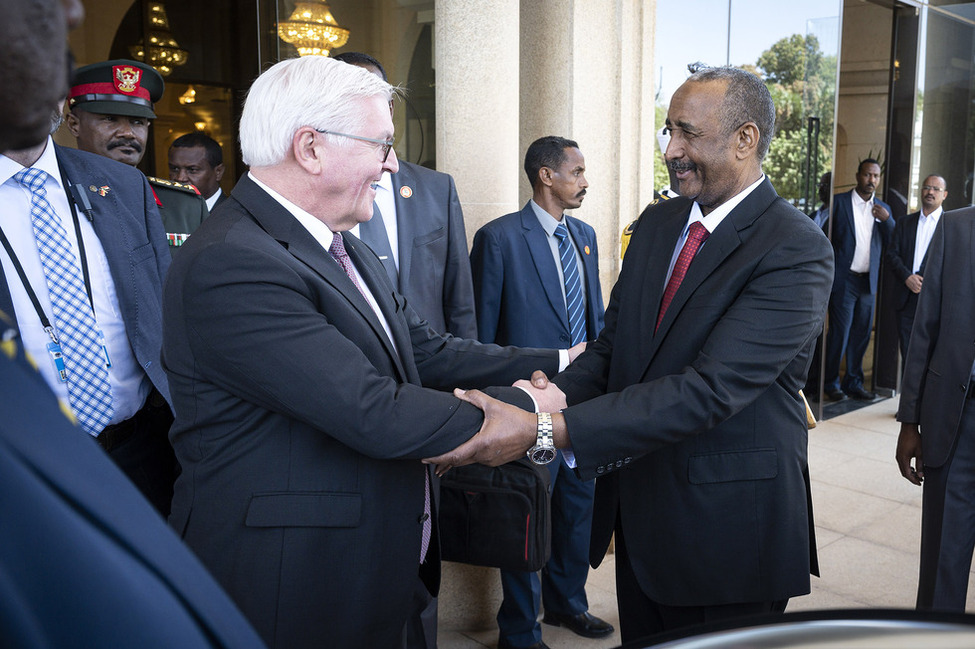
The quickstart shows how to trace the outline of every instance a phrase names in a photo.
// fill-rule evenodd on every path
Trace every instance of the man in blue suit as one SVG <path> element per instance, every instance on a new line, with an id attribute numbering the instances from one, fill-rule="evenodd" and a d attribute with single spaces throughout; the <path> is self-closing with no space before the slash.
<path id="1" fill-rule="evenodd" d="M 85 431 L 97 441 L 159 511 L 168 516 L 176 466 L 167 435 L 171 420 L 168 383 L 159 361 L 162 336 L 162 281 L 171 263 L 161 219 L 145 176 L 134 168 L 98 155 L 56 146 L 49 137 L 34 147 L 0 154 L 0 207 L 5 215 L 2 227 L 4 245 L 0 247 L 0 309 L 14 318 L 28 352 L 37 360 L 41 374 L 55 393 L 70 405 Z M 33 212 L 39 209 L 35 189 L 45 194 L 45 202 L 64 235 L 55 247 L 82 281 L 73 292 L 91 321 L 100 351 L 97 363 L 106 368 L 102 380 L 80 389 L 72 367 L 91 367 L 91 354 L 78 354 L 70 343 L 71 315 L 57 307 L 51 297 L 68 284 L 55 276 L 43 260 Z M 101 415 L 86 422 L 82 414 L 91 410 L 93 401 L 109 405 Z M 40 188 L 28 188 L 24 172 L 39 180 Z M 59 110 L 51 115 L 55 129 L 61 116 Z"/>
<path id="2" fill-rule="evenodd" d="M 834 196 L 832 215 L 832 242 L 835 258 L 835 273 L 829 304 L 829 326 L 827 338 L 824 392 L 831 401 L 839 401 L 849 396 L 861 400 L 872 400 L 877 396 L 864 387 L 863 358 L 870 340 L 881 258 L 895 226 L 890 207 L 874 195 L 882 172 L 877 160 L 869 158 L 861 161 L 856 175 L 857 185 L 854 190 Z M 846 372 L 841 384 L 839 376 L 840 364 L 845 354 Z"/>
<path id="3" fill-rule="evenodd" d="M 526 153 L 525 168 L 534 194 L 523 209 L 490 222 L 475 234 L 471 256 L 479 340 L 504 345 L 563 348 L 596 338 L 603 325 L 604 306 L 599 283 L 596 236 L 592 226 L 564 214 L 564 210 L 579 208 L 586 193 L 584 158 L 575 141 L 549 135 L 533 142 Z M 583 637 L 602 637 L 613 633 L 613 626 L 589 614 L 585 586 L 588 570 L 589 532 L 592 517 L 594 480 L 580 480 L 560 456 L 548 465 L 552 479 L 552 553 L 540 580 L 537 573 L 501 570 L 503 601 L 497 617 L 500 631 L 499 647 L 545 647 L 537 619 L 540 595 L 544 602 L 546 624 L 564 625 Z"/>

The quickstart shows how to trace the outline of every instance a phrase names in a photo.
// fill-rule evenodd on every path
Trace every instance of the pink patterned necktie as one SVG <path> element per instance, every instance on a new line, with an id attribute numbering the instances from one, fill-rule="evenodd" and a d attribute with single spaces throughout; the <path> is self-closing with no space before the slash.
<path id="1" fill-rule="evenodd" d="M 662 299 L 655 330 L 658 328 L 691 263 L 699 248 L 709 236 L 708 230 L 699 222 L 694 222 L 689 227 L 688 237 L 678 257 L 667 285 Z"/>
<path id="2" fill-rule="evenodd" d="M 328 251 L 343 269 L 360 293 L 365 295 L 358 281 L 353 265 L 344 245 L 344 240 L 338 231 L 333 234 L 333 241 Z"/>

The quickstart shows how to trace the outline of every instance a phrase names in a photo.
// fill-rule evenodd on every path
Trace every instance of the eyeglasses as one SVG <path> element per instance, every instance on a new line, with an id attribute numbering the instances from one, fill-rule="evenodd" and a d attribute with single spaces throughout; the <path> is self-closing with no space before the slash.
<path id="1" fill-rule="evenodd" d="M 924 185 L 923 187 L 922 185 L 922 191 L 930 191 L 941 192 L 946 190 L 943 188 L 928 185 Z"/>
<path id="2" fill-rule="evenodd" d="M 314 129 L 320 133 L 344 137 L 365 142 L 381 145 L 382 157 L 382 162 L 386 162 L 390 151 L 396 142 L 391 138 L 384 140 L 370 138 L 322 129 Z"/>

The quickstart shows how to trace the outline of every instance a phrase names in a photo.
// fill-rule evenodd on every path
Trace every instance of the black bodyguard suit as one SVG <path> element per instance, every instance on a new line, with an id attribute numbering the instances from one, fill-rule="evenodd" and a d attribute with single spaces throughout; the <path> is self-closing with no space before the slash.
<path id="1" fill-rule="evenodd" d="M 183 469 L 176 486 L 171 523 L 197 553 L 267 641 L 276 647 L 391 647 L 400 643 L 419 564 L 426 469 L 419 459 L 444 453 L 470 437 L 482 424 L 482 412 L 446 393 L 420 388 L 420 384 L 442 389 L 505 384 L 538 368 L 557 369 L 556 351 L 504 349 L 435 334 L 392 288 L 377 257 L 349 233 L 344 236 L 349 254 L 386 315 L 398 352 L 391 347 L 376 316 L 342 269 L 291 214 L 245 175 L 224 205 L 208 218 L 177 254 L 165 290 L 164 364 L 173 390 L 176 418 L 171 437 Z M 435 593 L 440 573 L 436 547 L 425 564 L 428 587 Z"/>
<path id="2" fill-rule="evenodd" d="M 894 289 L 893 306 L 898 315 L 899 341 L 902 356 L 905 360 L 919 294 L 913 293 L 904 283 L 913 272 L 916 237 L 920 212 L 915 212 L 904 217 L 896 222 L 886 254 L 886 262 L 897 280 Z M 926 254 L 919 268 L 919 274 L 923 276 Z"/>
<path id="3" fill-rule="evenodd" d="M 260 649 L 265 645 L 205 569 L 90 437 L 68 422 L 43 378 L 26 363 L 17 338 L 11 338 L 0 314 L 0 514 L 0 645 L 22 649 L 46 649 L 52 647 L 100 647 Z"/>
<path id="4" fill-rule="evenodd" d="M 473 291 L 463 215 L 453 178 L 449 175 L 400 160 L 398 172 L 391 175 L 397 217 L 399 270 L 397 290 L 409 300 L 413 308 L 438 332 L 471 339 L 477 338 Z M 409 197 L 404 197 L 402 187 L 409 188 Z"/>
<path id="5" fill-rule="evenodd" d="M 671 257 L 689 214 L 691 200 L 676 198 L 647 208 L 636 227 L 606 314 L 604 332 L 554 381 L 566 394 L 570 407 L 563 412 L 581 477 L 598 477 L 590 556 L 593 565 L 600 563 L 614 529 L 623 536 L 640 589 L 655 602 L 673 606 L 697 606 L 780 600 L 809 592 L 809 575 L 815 552 L 807 475 L 807 432 L 804 405 L 798 393 L 805 380 L 812 344 L 821 329 L 832 279 L 832 255 L 829 243 L 812 221 L 778 197 L 767 178 L 727 216 L 697 253 L 657 332 L 653 334 Z"/>
<path id="6" fill-rule="evenodd" d="M 869 269 L 866 277 L 856 277 L 850 270 L 856 248 L 856 232 L 852 198 L 855 188 L 847 192 L 835 195 L 830 219 L 832 223 L 831 240 L 834 251 L 836 271 L 833 278 L 829 308 L 830 325 L 827 337 L 824 384 L 824 391 L 851 390 L 863 387 L 864 374 L 862 363 L 868 345 L 873 324 L 874 301 L 879 282 L 881 259 L 895 225 L 893 215 L 883 222 L 874 222 L 871 236 Z M 839 376 L 841 361 L 845 354 L 847 363 L 846 371 L 841 383 Z M 874 196 L 874 202 L 893 214 L 889 205 Z"/>
<path id="7" fill-rule="evenodd" d="M 945 493 L 949 466 L 951 480 L 971 480 L 975 465 L 971 457 L 975 433 L 975 406 L 969 384 L 975 353 L 975 207 L 943 213 L 933 236 L 927 254 L 923 288 L 920 294 L 905 367 L 897 418 L 901 422 L 919 424 L 925 474 L 922 514 L 922 532 L 918 608 L 947 608 L 963 612 L 969 572 L 961 569 L 957 584 L 949 587 L 938 573 L 939 563 L 956 560 L 970 566 L 972 555 L 971 538 L 975 538 L 970 501 L 961 505 L 962 515 L 944 515 Z M 959 447 L 966 448 L 967 458 L 961 462 L 956 461 Z M 953 542 L 942 547 L 942 535 L 956 537 Z"/>

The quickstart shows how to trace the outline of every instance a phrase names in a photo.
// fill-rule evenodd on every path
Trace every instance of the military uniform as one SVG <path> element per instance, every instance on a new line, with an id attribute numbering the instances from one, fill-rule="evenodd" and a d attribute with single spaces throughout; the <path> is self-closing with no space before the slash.
<path id="1" fill-rule="evenodd" d="M 164 225 L 167 236 L 168 243 L 171 248 L 179 247 L 208 215 L 206 204 L 198 189 L 193 185 L 152 177 L 147 177 L 152 188 Z"/>
<path id="2" fill-rule="evenodd" d="M 72 110 L 79 109 L 96 114 L 136 117 L 151 120 L 157 118 L 152 106 L 161 99 L 165 86 L 162 76 L 149 65 L 138 61 L 112 60 L 84 66 L 74 72 L 68 102 Z M 170 249 L 180 246 L 208 215 L 205 201 L 194 186 L 148 176 L 164 225 Z M 112 157 L 103 151 L 93 150 L 91 152 Z M 125 160 L 120 160 L 129 164 L 136 164 Z"/>

